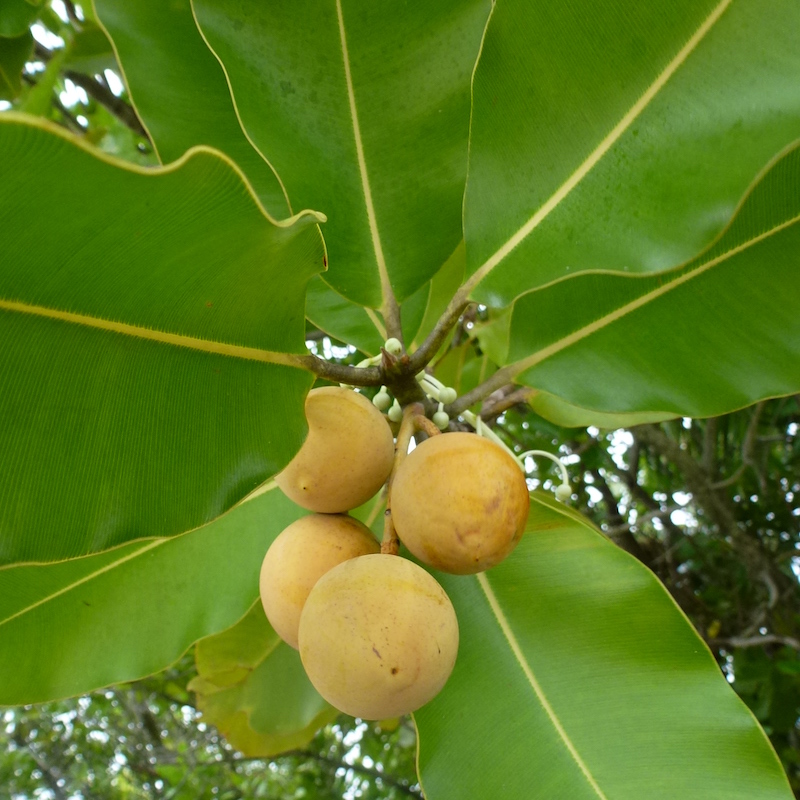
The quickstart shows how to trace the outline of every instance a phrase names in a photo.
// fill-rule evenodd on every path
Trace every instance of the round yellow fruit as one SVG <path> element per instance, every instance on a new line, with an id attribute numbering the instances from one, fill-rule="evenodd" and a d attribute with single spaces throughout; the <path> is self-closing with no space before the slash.
<path id="1" fill-rule="evenodd" d="M 323 575 L 342 562 L 355 557 L 380 552 L 380 546 L 368 528 L 360 522 L 346 515 L 331 515 L 315 514 L 300 518 L 282 531 L 269 548 L 262 564 L 260 576 L 260 596 L 266 615 L 272 626 L 282 639 L 294 648 L 298 649 L 298 630 L 301 611 L 312 588 Z"/>
<path id="2" fill-rule="evenodd" d="M 455 574 L 470 574 L 483 571 L 501 562 L 516 546 L 525 529 L 529 507 L 529 495 L 524 475 L 514 458 L 498 445 L 475 434 L 458 432 L 435 436 L 424 441 L 408 455 L 398 469 L 392 484 L 391 506 L 394 525 L 400 540 L 419 560 L 436 569 Z"/>
<path id="3" fill-rule="evenodd" d="M 363 556 L 344 562 L 331 570 L 318 581 L 309 595 L 301 617 L 299 635 L 301 660 L 310 680 L 322 697 L 342 712 L 368 720 L 378 720 L 410 713 L 431 700 L 444 686 L 454 666 L 458 648 L 458 625 L 454 609 L 444 590 L 430 574 L 412 562 L 398 556 L 378 554 Z"/>
<path id="4" fill-rule="evenodd" d="M 394 458 L 394 446 L 392 433 L 384 417 L 367 398 L 351 390 L 338 387 L 322 387 L 311 391 L 306 398 L 305 413 L 309 428 L 308 435 L 296 456 L 275 479 L 281 490 L 293 501 L 304 508 L 322 513 L 337 513 L 355 508 L 374 496 L 388 478 Z"/>

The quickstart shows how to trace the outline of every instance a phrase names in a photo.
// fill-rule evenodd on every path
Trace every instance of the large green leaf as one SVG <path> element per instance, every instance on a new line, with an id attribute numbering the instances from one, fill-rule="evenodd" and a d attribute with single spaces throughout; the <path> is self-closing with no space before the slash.
<path id="1" fill-rule="evenodd" d="M 489 0 L 448 0 L 436 3 L 360 3 L 349 0 L 326 3 L 304 0 L 288 3 L 253 3 L 248 0 L 194 0 L 193 5 L 201 30 L 226 69 L 246 131 L 279 171 L 293 203 L 322 210 L 329 218 L 325 233 L 331 263 L 326 280 L 348 299 L 377 309 L 385 306 L 390 283 L 401 301 L 430 279 L 461 239 L 461 205 L 465 179 L 470 102 L 469 82 L 489 8 Z"/>
<path id="2" fill-rule="evenodd" d="M 113 42 L 137 111 L 150 134 L 162 163 L 175 160 L 194 145 L 207 145 L 223 151 L 244 171 L 267 210 L 274 215 L 284 217 L 289 207 L 282 185 L 269 164 L 247 139 L 240 125 L 223 72 L 214 56 L 207 48 L 195 24 L 189 0 L 166 2 L 159 0 L 94 0 L 97 15 Z"/>
<path id="3" fill-rule="evenodd" d="M 27 30 L 22 36 L 11 38 L 0 37 L 0 100 L 13 100 L 21 93 L 22 83 L 21 76 L 24 65 L 31 55 L 33 50 L 33 37 Z"/>
<path id="4" fill-rule="evenodd" d="M 562 427 L 582 427 L 595 426 L 600 428 L 613 430 L 648 423 L 660 422 L 675 418 L 679 414 L 653 411 L 649 412 L 609 413 L 582 408 L 544 391 L 538 390 L 532 392 L 527 401 L 533 410 L 539 415 Z"/>
<path id="5" fill-rule="evenodd" d="M 138 679 L 173 664 L 195 640 L 234 624 L 251 607 L 258 594 L 258 576 L 264 555 L 275 535 L 304 513 L 278 491 L 269 491 L 233 509 L 210 524 L 178 536 L 141 540 L 98 554 L 51 564 L 26 564 L 0 569 L 0 705 L 14 705 L 45 701 L 83 693 L 116 682 Z"/>
<path id="6" fill-rule="evenodd" d="M 508 359 L 519 380 L 589 410 L 605 412 L 655 412 L 662 415 L 709 416 L 727 412 L 764 398 L 800 391 L 800 205 L 800 146 L 792 147 L 769 168 L 747 196 L 729 227 L 710 249 L 680 269 L 657 276 L 582 275 L 522 296 L 514 307 Z"/>
<path id="7" fill-rule="evenodd" d="M 196 661 L 198 675 L 187 688 L 197 692 L 197 701 L 206 721 L 216 726 L 233 746 L 247 756 L 269 756 L 306 745 L 321 726 L 333 720 L 338 714 L 316 691 L 305 674 L 298 652 L 280 640 L 267 621 L 260 601 L 256 601 L 246 616 L 232 628 L 199 641 L 196 646 Z"/>
<path id="8" fill-rule="evenodd" d="M 103 73 L 105 69 L 111 69 L 118 68 L 112 45 L 103 29 L 97 24 L 88 20 L 84 20 L 80 31 L 74 31 L 68 53 L 63 65 L 65 69 L 75 70 L 90 74 Z"/>
<path id="9" fill-rule="evenodd" d="M 6 37 L 13 38 L 21 36 L 27 31 L 30 25 L 39 16 L 39 8 L 42 4 L 41 0 L 34 2 L 28 2 L 28 0 L 0 0 L 0 37 Z"/>
<path id="10" fill-rule="evenodd" d="M 322 268 L 323 246 L 311 213 L 278 225 L 266 216 L 241 176 L 221 154 L 200 148 L 168 169 L 141 169 L 92 154 L 59 129 L 9 114 L 0 116 L 0 150 L 3 154 L 3 180 L 0 184 L 0 362 L 0 420 L 5 433 L 0 455 L 0 562 L 57 559 L 94 552 L 144 536 L 175 534 L 211 520 L 285 465 L 304 438 L 303 397 L 312 380 L 288 353 L 304 351 L 303 295 L 308 278 Z"/>
<path id="11" fill-rule="evenodd" d="M 309 284 L 306 300 L 306 316 L 314 325 L 331 336 L 352 345 L 368 355 L 377 355 L 388 337 L 383 322 L 375 311 L 348 300 L 333 289 L 319 277 L 315 277 Z M 431 291 L 430 282 L 411 295 L 401 306 L 401 325 L 405 341 L 410 342 L 418 332 L 426 311 Z"/>
<path id="12" fill-rule="evenodd" d="M 609 542 L 586 521 L 549 498 L 534 496 L 527 533 L 513 554 L 497 568 L 476 577 L 438 576 L 457 608 L 461 635 L 460 651 L 453 674 L 441 694 L 415 714 L 419 735 L 419 764 L 422 787 L 428 800 L 468 797 L 510 800 L 674 800 L 681 797 L 709 800 L 791 800 L 792 794 L 783 771 L 762 730 L 725 680 L 711 654 L 656 578 L 632 557 Z"/>
<path id="13" fill-rule="evenodd" d="M 317 276 L 309 282 L 306 300 L 306 316 L 316 327 L 335 338 L 352 345 L 365 354 L 376 355 L 388 337 L 383 323 L 373 310 L 354 303 L 341 295 L 324 282 L 321 277 Z"/>
<path id="14" fill-rule="evenodd" d="M 776 153 L 800 135 L 800 5 L 794 0 L 776 0 L 765 7 L 761 0 L 618 0 L 602 3 L 532 3 L 525 0 L 498 0 L 489 25 L 475 77 L 469 175 L 464 213 L 469 275 L 482 280 L 473 297 L 503 306 L 523 291 L 583 270 L 612 270 L 639 273 L 671 268 L 695 256 L 719 234 L 754 175 Z"/>
<path id="15" fill-rule="evenodd" d="M 420 324 L 417 336 L 419 343 L 430 333 L 463 281 L 465 265 L 465 249 L 463 239 L 432 279 L 430 285 L 430 290 L 424 316 Z M 450 342 L 450 336 L 446 341 Z"/>

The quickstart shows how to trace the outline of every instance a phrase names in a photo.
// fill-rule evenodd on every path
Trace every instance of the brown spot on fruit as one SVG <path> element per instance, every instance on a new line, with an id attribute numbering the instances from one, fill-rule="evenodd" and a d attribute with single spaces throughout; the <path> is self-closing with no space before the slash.
<path id="1" fill-rule="evenodd" d="M 392 496 L 392 518 L 400 540 L 419 559 L 431 567 L 455 574 L 471 574 L 483 571 L 498 564 L 512 551 L 525 529 L 530 501 L 524 475 L 515 459 L 501 447 L 486 439 L 471 433 L 455 432 L 429 438 L 417 446 L 401 464 L 393 481 Z"/>

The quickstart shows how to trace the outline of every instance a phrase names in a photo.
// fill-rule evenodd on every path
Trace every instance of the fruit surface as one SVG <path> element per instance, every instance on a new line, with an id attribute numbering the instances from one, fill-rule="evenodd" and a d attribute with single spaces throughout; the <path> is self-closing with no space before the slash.
<path id="1" fill-rule="evenodd" d="M 338 387 L 322 387 L 311 391 L 306 398 L 305 411 L 309 432 L 299 452 L 275 480 L 283 492 L 297 504 L 312 511 L 334 513 L 350 510 L 362 504 L 375 495 L 385 482 L 391 470 L 394 456 L 393 435 L 386 420 L 367 398 L 351 390 Z"/>
<path id="2" fill-rule="evenodd" d="M 260 596 L 267 618 L 280 637 L 294 648 L 298 649 L 298 631 L 300 615 L 309 593 L 318 580 L 331 569 L 346 560 L 359 556 L 379 552 L 380 546 L 368 528 L 360 522 L 346 515 L 311 514 L 296 521 L 283 530 L 271 545 L 263 561 L 260 576 Z"/>
<path id="3" fill-rule="evenodd" d="M 447 595 L 435 579 L 419 566 L 399 556 L 378 554 L 363 556 L 347 561 L 332 569 L 318 581 L 308 598 L 300 620 L 300 656 L 311 682 L 323 697 L 339 710 L 362 719 L 377 720 L 410 713 L 431 700 L 445 684 L 454 666 L 458 648 L 458 625 L 454 609 Z"/>
<path id="4" fill-rule="evenodd" d="M 470 574 L 480 572 L 498 564 L 513 550 L 524 532 L 529 508 L 529 495 L 524 475 L 514 458 L 499 446 L 476 434 L 456 432 L 435 436 L 422 442 L 402 462 L 393 481 L 391 503 L 393 521 L 400 540 L 420 560 L 430 566 L 453 574 Z"/>

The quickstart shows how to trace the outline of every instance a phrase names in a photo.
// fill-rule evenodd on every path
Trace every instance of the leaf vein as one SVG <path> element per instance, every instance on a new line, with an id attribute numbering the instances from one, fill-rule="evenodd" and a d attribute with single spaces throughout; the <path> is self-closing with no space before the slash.
<path id="1" fill-rule="evenodd" d="M 388 272 L 380 238 L 370 185 L 357 111 L 354 89 L 350 67 L 341 0 L 336 0 L 336 6 L 345 77 L 360 177 L 364 196 L 370 233 L 374 250 L 380 279 L 382 295 L 382 309 L 386 311 L 394 294 L 389 279 Z"/>
<path id="2" fill-rule="evenodd" d="M 486 597 L 490 607 L 518 663 L 541 705 L 574 760 L 589 784 L 601 800 L 609 800 L 595 780 L 588 767 L 583 760 L 544 693 L 530 666 L 489 582 L 484 572 L 477 575 L 478 582 Z"/>
<path id="3" fill-rule="evenodd" d="M 46 307 L 33 305 L 20 302 L 0 299 L 0 310 L 47 318 L 91 328 L 204 352 L 242 359 L 295 367 L 301 366 L 297 357 L 290 354 L 231 344 L 171 333 L 139 326 Z"/>
<path id="4" fill-rule="evenodd" d="M 726 10 L 732 0 L 721 1 L 644 93 L 589 155 L 567 179 L 530 218 L 524 225 L 520 228 L 481 266 L 465 284 L 470 292 L 529 235 L 571 192 L 596 165 L 619 139 L 656 96 L 672 76 L 687 59 Z"/>
<path id="5" fill-rule="evenodd" d="M 513 363 L 506 368 L 514 377 L 540 363 L 559 352 L 619 320 L 714 267 L 755 245 L 800 222 L 800 214 L 792 218 L 696 267 L 680 274 L 672 280 L 624 305 L 610 313 L 568 335 L 528 357 Z"/>

